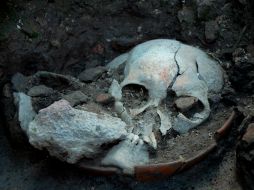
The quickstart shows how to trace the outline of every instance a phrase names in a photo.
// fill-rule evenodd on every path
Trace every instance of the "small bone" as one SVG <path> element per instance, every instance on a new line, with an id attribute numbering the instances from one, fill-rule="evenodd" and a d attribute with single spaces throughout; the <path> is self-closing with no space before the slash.
<path id="1" fill-rule="evenodd" d="M 122 102 L 118 101 L 116 101 L 114 106 L 115 108 L 116 113 L 117 113 L 124 122 L 128 125 L 132 126 L 133 124 L 132 119 L 127 111 L 123 105 Z"/>
<path id="2" fill-rule="evenodd" d="M 149 118 L 138 122 L 138 124 L 135 128 L 134 132 L 136 133 L 134 134 L 138 134 L 144 136 L 148 136 L 152 133 L 154 124 L 153 118 Z"/>
<path id="3" fill-rule="evenodd" d="M 138 165 L 143 165 L 149 161 L 149 157 L 147 149 L 147 146 L 142 142 L 144 141 L 140 140 L 138 136 L 133 134 L 130 134 L 126 139 L 115 146 L 110 150 L 106 156 L 102 161 L 103 166 L 104 165 L 111 166 L 115 166 L 121 168 L 125 174 L 134 174 L 134 167 Z"/>
<path id="4" fill-rule="evenodd" d="M 157 143 L 154 133 L 153 132 L 148 136 L 144 136 L 143 138 L 144 142 L 145 142 L 149 145 L 155 149 L 157 149 Z"/>
<path id="5" fill-rule="evenodd" d="M 125 108 L 124 112 L 122 112 L 120 116 L 123 121 L 128 125 L 133 125 L 132 119 L 126 110 Z"/>
<path id="6" fill-rule="evenodd" d="M 115 99 L 116 100 L 120 101 L 122 97 L 122 94 L 121 87 L 118 82 L 114 79 L 109 89 L 109 92 Z"/>
<path id="7" fill-rule="evenodd" d="M 131 133 L 127 136 L 127 140 L 128 138 L 132 143 L 137 144 L 139 141 L 139 136 L 132 133 Z"/>
<path id="8" fill-rule="evenodd" d="M 121 114 L 125 111 L 125 109 L 122 102 L 118 101 L 116 101 L 114 105 L 115 111 L 118 112 L 116 113 L 120 115 Z"/>
<path id="9" fill-rule="evenodd" d="M 113 80 L 113 81 L 110 87 L 109 92 L 115 99 L 116 100 L 115 103 L 114 108 L 115 106 L 115 110 L 117 113 L 121 118 L 127 125 L 133 125 L 132 120 L 132 119 L 123 105 L 120 101 L 122 97 L 122 93 L 121 88 L 119 84 L 116 80 Z"/>
<path id="10" fill-rule="evenodd" d="M 169 117 L 167 116 L 169 115 L 167 115 L 158 109 L 157 112 L 159 116 L 161 121 L 160 130 L 162 134 L 162 135 L 166 135 L 167 131 L 172 128 L 172 125 Z"/>

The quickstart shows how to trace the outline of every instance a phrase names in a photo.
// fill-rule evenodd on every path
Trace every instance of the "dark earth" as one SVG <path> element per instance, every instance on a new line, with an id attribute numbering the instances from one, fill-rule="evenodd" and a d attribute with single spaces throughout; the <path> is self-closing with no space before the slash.
<path id="1" fill-rule="evenodd" d="M 221 105 L 214 107 L 209 126 L 217 130 L 229 116 L 233 106 L 237 106 L 244 116 L 254 115 L 254 35 L 254 19 L 253 15 L 254 3 L 250 0 L 219 0 L 215 1 L 207 0 L 188 0 L 184 1 L 176 0 L 150 0 L 146 1 L 120 0 L 84 0 L 71 0 L 25 1 L 12 0 L 0 2 L 0 77 L 1 96 L 0 159 L 0 189 L 7 190 L 66 189 L 183 189 L 213 190 L 217 189 L 230 190 L 252 189 L 247 182 L 239 176 L 236 167 L 236 147 L 239 130 L 236 124 L 226 140 L 220 144 L 220 148 L 211 154 L 208 159 L 195 166 L 188 171 L 160 181 L 142 183 L 130 178 L 120 176 L 104 177 L 91 175 L 74 166 L 63 163 L 50 157 L 46 153 L 35 150 L 25 142 L 20 136 L 14 137 L 7 128 L 5 115 L 12 110 L 11 103 L 6 106 L 6 98 L 11 78 L 15 73 L 19 72 L 25 75 L 32 75 L 38 71 L 45 70 L 81 78 L 83 73 L 89 69 L 92 76 L 85 75 L 86 82 L 97 81 L 95 67 L 104 66 L 115 57 L 144 41 L 159 38 L 176 39 L 180 41 L 203 49 L 220 62 L 227 74 L 230 86 L 223 90 Z M 202 133 L 201 128 L 189 136 L 190 148 L 187 152 L 204 145 L 204 141 L 197 142 L 201 138 L 195 138 L 196 133 Z M 181 137 L 175 139 L 177 147 L 170 145 L 181 153 Z M 173 155 L 170 157 L 175 159 L 179 155 Z M 209 133 L 203 139 L 209 139 Z"/>

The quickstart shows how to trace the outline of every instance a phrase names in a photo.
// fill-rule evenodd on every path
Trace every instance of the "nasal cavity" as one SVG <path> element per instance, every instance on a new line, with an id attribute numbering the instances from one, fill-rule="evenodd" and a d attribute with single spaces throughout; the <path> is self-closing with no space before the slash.
<path id="1" fill-rule="evenodd" d="M 122 90 L 122 99 L 125 106 L 131 109 L 139 107 L 146 104 L 149 98 L 148 91 L 144 86 L 135 84 L 129 84 L 125 86 L 124 86 Z"/>

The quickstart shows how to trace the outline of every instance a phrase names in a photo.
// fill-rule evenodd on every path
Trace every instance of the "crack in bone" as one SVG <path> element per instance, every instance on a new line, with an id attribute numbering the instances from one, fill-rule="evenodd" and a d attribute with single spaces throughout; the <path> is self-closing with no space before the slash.
<path id="1" fill-rule="evenodd" d="M 174 40 L 159 39 L 146 42 L 135 47 L 128 53 L 116 58 L 108 64 L 108 68 L 115 66 L 117 67 L 113 69 L 119 69 L 119 65 L 125 63 L 124 76 L 124 80 L 120 83 L 120 87 L 116 90 L 116 94 L 120 94 L 123 87 L 129 84 L 135 84 L 143 86 L 149 91 L 149 99 L 143 107 L 131 110 L 130 116 L 121 102 L 121 96 L 116 96 L 115 109 L 121 119 L 128 122 L 128 119 L 124 118 L 134 116 L 144 111 L 148 108 L 153 106 L 161 121 L 160 130 L 162 135 L 166 135 L 169 129 L 172 128 L 180 133 L 185 133 L 190 129 L 202 123 L 210 115 L 210 106 L 208 100 L 209 89 L 219 94 L 222 81 L 221 76 L 222 70 L 215 65 L 216 62 L 207 57 L 206 53 L 197 48 L 186 45 Z M 148 155 L 147 144 L 156 150 L 157 144 L 153 130 L 153 126 L 149 119 L 144 118 L 137 124 L 135 122 L 135 128 L 130 135 L 133 136 L 131 140 L 126 139 L 113 148 L 103 161 L 105 165 L 113 165 L 123 169 L 125 172 L 132 173 L 135 165 L 147 163 Z M 191 119 L 187 118 L 183 114 L 179 112 L 175 115 L 167 108 L 163 109 L 162 100 L 166 98 L 169 88 L 175 92 L 176 96 L 192 96 L 198 98 L 204 106 L 202 112 L 194 114 Z M 143 127 L 147 127 L 143 132 L 139 124 Z M 142 132 L 135 136 L 134 133 Z M 142 144 L 143 141 L 147 143 Z"/>
<path id="2" fill-rule="evenodd" d="M 197 61 L 195 61 L 197 72 L 198 79 L 203 81 L 207 84 L 203 77 L 200 73 L 199 70 L 199 66 Z"/>
<path id="3" fill-rule="evenodd" d="M 204 105 L 204 110 L 200 113 L 195 113 L 191 119 L 185 117 L 183 114 L 179 113 L 178 114 L 172 123 L 170 118 L 166 120 L 162 121 L 164 116 L 166 117 L 171 117 L 167 114 L 160 111 L 162 110 L 157 111 L 161 121 L 161 132 L 165 135 L 167 130 L 163 129 L 167 122 L 174 126 L 179 124 L 183 125 L 183 130 L 179 130 L 185 132 L 189 129 L 201 123 L 207 118 L 210 112 L 210 109 L 207 97 L 209 84 L 211 83 L 217 90 L 220 83 L 220 72 L 216 72 L 221 68 L 217 68 L 214 61 L 208 58 L 205 52 L 197 48 L 186 45 L 174 40 L 166 40 L 161 39 L 157 40 L 152 40 L 139 45 L 132 49 L 125 58 L 127 61 L 125 68 L 125 78 L 120 85 L 122 87 L 128 84 L 138 84 L 144 86 L 149 92 L 149 99 L 147 103 L 141 107 L 130 110 L 130 115 L 135 116 L 145 111 L 147 108 L 152 107 L 158 108 L 164 98 L 164 90 L 172 89 L 178 97 L 183 96 L 190 96 L 197 97 Z M 218 73 L 218 79 L 213 77 L 213 73 Z M 177 128 L 181 128 L 181 126 L 177 126 Z"/>
<path id="4" fill-rule="evenodd" d="M 177 68 L 177 73 L 175 77 L 173 79 L 171 83 L 168 88 L 170 88 L 171 89 L 175 82 L 178 76 L 181 75 L 180 72 L 180 67 L 176 58 L 176 56 L 181 47 L 181 44 L 179 44 L 179 46 L 177 50 L 174 55 L 174 60 L 176 64 Z"/>

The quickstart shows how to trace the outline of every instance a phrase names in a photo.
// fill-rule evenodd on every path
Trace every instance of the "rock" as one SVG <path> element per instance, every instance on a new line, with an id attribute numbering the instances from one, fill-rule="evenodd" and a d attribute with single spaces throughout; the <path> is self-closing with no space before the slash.
<path id="1" fill-rule="evenodd" d="M 215 0 L 196 0 L 197 8 L 197 15 L 199 19 L 204 20 L 208 20 L 212 18 L 215 18 L 217 14 L 216 10 L 217 12 L 218 10 L 216 8 L 216 3 L 218 3 L 213 1 Z"/>
<path id="2" fill-rule="evenodd" d="M 136 143 L 129 139 L 126 139 L 117 145 L 113 147 L 102 161 L 103 166 L 104 165 L 111 166 L 115 166 L 120 168 L 123 169 L 123 173 L 130 174 L 134 174 L 134 167 L 139 165 L 143 165 L 149 161 L 149 157 L 146 145 L 142 143 Z"/>
<path id="3" fill-rule="evenodd" d="M 94 56 L 91 56 L 88 61 L 84 62 L 86 63 L 82 63 L 80 64 L 85 64 L 86 65 L 86 69 L 94 68 L 95 67 L 100 66 L 101 62 L 98 57 Z"/>
<path id="4" fill-rule="evenodd" d="M 20 29 L 21 32 L 30 38 L 37 38 L 39 34 L 38 31 L 37 27 L 35 23 L 29 20 L 26 20 L 23 24 L 22 22 L 22 27 Z"/>
<path id="5" fill-rule="evenodd" d="M 24 132 L 27 132 L 28 128 L 28 127 L 30 123 L 34 118 L 36 114 L 33 109 L 32 104 L 32 102 L 31 97 L 30 97 L 25 94 L 21 92 L 22 93 L 14 93 L 14 100 L 17 107 L 18 113 L 18 119 L 20 123 L 20 126 Z"/>
<path id="6" fill-rule="evenodd" d="M 249 93 L 253 93 L 254 91 L 254 79 L 253 81 L 254 75 L 254 65 L 252 62 L 251 58 L 250 53 L 246 53 L 246 50 L 242 48 L 238 48 L 232 53 L 234 63 L 229 76 L 230 81 L 233 87 L 236 91 L 239 91 Z"/>
<path id="7" fill-rule="evenodd" d="M 254 57 L 254 44 L 249 44 L 251 45 L 248 45 L 246 49 L 247 49 L 248 53 L 252 54 L 250 55 Z"/>
<path id="8" fill-rule="evenodd" d="M 69 94 L 63 96 L 63 99 L 67 100 L 70 104 L 71 106 L 75 106 L 78 105 L 82 103 L 85 103 L 89 100 L 88 99 L 87 95 L 86 95 L 80 91 L 76 91 L 74 92 L 73 92 Z"/>
<path id="9" fill-rule="evenodd" d="M 248 48 L 246 48 L 249 55 L 249 62 L 254 64 L 254 44 L 251 44 L 246 47 Z"/>
<path id="10" fill-rule="evenodd" d="M 180 9 L 178 12 L 178 15 L 177 15 L 180 22 L 181 23 L 185 22 L 185 23 L 189 24 L 193 24 L 195 21 L 195 16 L 194 12 L 191 8 L 187 7 L 183 7 L 181 11 Z"/>
<path id="11" fill-rule="evenodd" d="M 103 54 L 104 52 L 104 46 L 102 44 L 98 44 L 96 45 L 92 48 L 92 52 L 96 54 Z"/>
<path id="12" fill-rule="evenodd" d="M 53 47 L 60 48 L 61 47 L 61 43 L 57 40 L 51 40 L 50 43 Z"/>
<path id="13" fill-rule="evenodd" d="M 8 135 L 8 138 L 14 147 L 23 149 L 27 147 L 28 143 L 28 141 L 25 133 L 24 130 L 31 119 L 27 118 L 31 115 L 29 113 L 23 114 L 26 106 L 20 102 L 18 101 L 19 97 L 18 93 L 12 93 L 11 85 L 10 83 L 6 83 L 3 90 L 3 96 L 1 100 L 2 106 L 3 111 L 4 109 L 4 118 L 5 124 L 4 124 L 6 131 Z M 15 100 L 15 94 L 16 94 L 16 99 L 16 103 Z M 21 97 L 23 97 L 22 94 Z"/>
<path id="14" fill-rule="evenodd" d="M 100 94 L 97 96 L 95 101 L 98 103 L 104 104 L 108 104 L 114 102 L 114 98 L 109 94 L 107 93 L 103 93 L 101 94 Z"/>
<path id="15" fill-rule="evenodd" d="M 205 23 L 205 37 L 207 42 L 210 43 L 214 42 L 217 38 L 218 37 L 218 33 L 219 27 L 216 21 L 209 21 Z"/>
<path id="16" fill-rule="evenodd" d="M 3 88 L 3 96 L 6 98 L 12 98 L 11 85 L 8 83 L 4 85 Z"/>
<path id="17" fill-rule="evenodd" d="M 27 82 L 27 77 L 24 76 L 24 75 L 20 73 L 16 73 L 12 78 L 11 80 L 13 87 L 14 90 L 18 92 L 25 92 L 26 90 L 27 84 L 26 86 Z"/>
<path id="18" fill-rule="evenodd" d="M 28 92 L 28 95 L 33 97 L 37 97 L 39 96 L 44 97 L 49 95 L 53 93 L 54 91 L 53 89 L 48 87 L 44 85 L 37 85 L 39 86 L 35 86 L 31 88 Z"/>
<path id="19" fill-rule="evenodd" d="M 144 39 L 140 39 L 132 37 L 131 38 L 129 37 L 120 37 L 120 38 L 113 40 L 111 43 L 112 48 L 117 51 L 122 52 L 127 52 L 125 51 L 129 50 L 136 45 L 142 42 L 143 40 Z"/>
<path id="20" fill-rule="evenodd" d="M 25 22 L 22 21 L 22 19 L 19 19 L 19 20 L 16 26 L 18 30 L 19 30 L 25 35 L 30 38 L 34 38 L 38 37 L 37 27 L 36 27 L 35 23 L 30 21 L 31 20 L 24 20 Z"/>
<path id="21" fill-rule="evenodd" d="M 254 180 L 253 182 L 254 176 L 254 123 L 250 124 L 249 124 L 245 133 L 242 137 L 237 146 L 236 152 L 237 160 L 237 168 L 240 174 L 240 176 L 242 179 L 245 189 L 248 189 L 253 190 L 254 188 Z"/>
<path id="22" fill-rule="evenodd" d="M 249 125 L 245 133 L 242 138 L 242 141 L 250 145 L 250 144 L 254 144 L 254 123 L 253 123 Z"/>
<path id="23" fill-rule="evenodd" d="M 91 82 L 96 81 L 105 71 L 106 73 L 106 68 L 101 66 L 98 66 L 98 67 L 87 69 L 79 74 L 78 78 L 80 78 L 78 79 L 84 82 Z"/>
<path id="24" fill-rule="evenodd" d="M 198 100 L 196 97 L 181 97 L 177 99 L 174 103 L 176 107 L 179 111 L 183 113 L 190 110 L 193 107 L 197 104 Z"/>
<path id="25" fill-rule="evenodd" d="M 29 138 L 29 141 L 35 148 L 48 150 L 49 154 L 63 161 L 70 163 L 75 163 L 84 157 L 89 158 L 93 158 L 103 151 L 102 145 L 115 142 L 125 136 L 127 132 L 125 131 L 126 124 L 118 118 L 103 114 L 98 114 L 72 108 L 67 100 L 61 100 L 54 103 L 48 107 L 39 111 L 38 115 L 35 118 L 30 124 L 27 134 Z"/>

